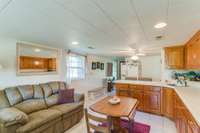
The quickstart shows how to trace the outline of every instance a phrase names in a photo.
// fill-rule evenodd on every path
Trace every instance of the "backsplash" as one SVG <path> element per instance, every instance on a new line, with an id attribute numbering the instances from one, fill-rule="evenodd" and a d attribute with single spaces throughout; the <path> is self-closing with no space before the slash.
<path id="1" fill-rule="evenodd" d="M 200 81 L 200 71 L 172 71 L 172 79 L 177 79 L 179 77 L 185 77 L 187 80 L 192 81 Z"/>

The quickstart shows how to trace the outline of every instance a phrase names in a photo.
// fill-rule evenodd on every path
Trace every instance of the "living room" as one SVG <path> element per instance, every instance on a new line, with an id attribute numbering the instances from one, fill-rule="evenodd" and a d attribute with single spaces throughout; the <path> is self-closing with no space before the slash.
<path id="1" fill-rule="evenodd" d="M 200 71 L 199 73 L 200 64 L 199 60 L 200 54 L 200 30 L 199 20 L 200 2 L 196 0 L 157 0 L 153 1 L 137 0 L 57 0 L 22 0 L 18 1 L 10 0 L 1 0 L 0 5 L 0 126 L 0 133 L 89 133 L 94 132 L 111 133 L 111 132 L 122 133 L 200 133 L 200 117 L 198 105 L 200 93 Z"/>

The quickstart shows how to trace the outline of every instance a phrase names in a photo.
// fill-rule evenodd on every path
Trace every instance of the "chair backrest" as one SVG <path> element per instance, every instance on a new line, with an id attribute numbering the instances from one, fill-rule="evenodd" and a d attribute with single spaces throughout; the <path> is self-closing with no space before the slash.
<path id="1" fill-rule="evenodd" d="M 86 108 L 85 111 L 85 116 L 86 120 L 87 128 L 88 133 L 91 133 L 91 129 L 92 129 L 97 132 L 106 133 L 111 133 L 111 118 L 109 116 L 106 118 L 101 118 L 93 115 L 89 113 L 88 112 Z M 95 124 L 91 122 L 90 121 L 90 120 L 94 121 L 98 123 L 101 123 L 102 125 L 103 126 Z"/>

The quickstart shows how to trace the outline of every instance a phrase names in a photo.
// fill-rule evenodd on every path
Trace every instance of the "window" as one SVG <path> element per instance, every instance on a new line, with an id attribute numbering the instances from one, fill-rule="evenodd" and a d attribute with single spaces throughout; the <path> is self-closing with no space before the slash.
<path id="1" fill-rule="evenodd" d="M 73 54 L 69 54 L 67 58 L 67 78 L 71 80 L 80 79 L 84 79 L 85 77 L 85 57 L 83 56 L 81 56 Z"/>

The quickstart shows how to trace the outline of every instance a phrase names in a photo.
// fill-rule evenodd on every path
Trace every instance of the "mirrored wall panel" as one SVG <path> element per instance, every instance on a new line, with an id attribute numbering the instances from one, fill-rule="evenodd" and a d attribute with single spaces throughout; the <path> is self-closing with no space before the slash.
<path id="1" fill-rule="evenodd" d="M 58 69 L 58 49 L 48 47 L 44 46 L 36 45 L 21 43 L 17 43 L 17 74 L 20 75 L 44 74 L 50 74 L 57 73 Z"/>

